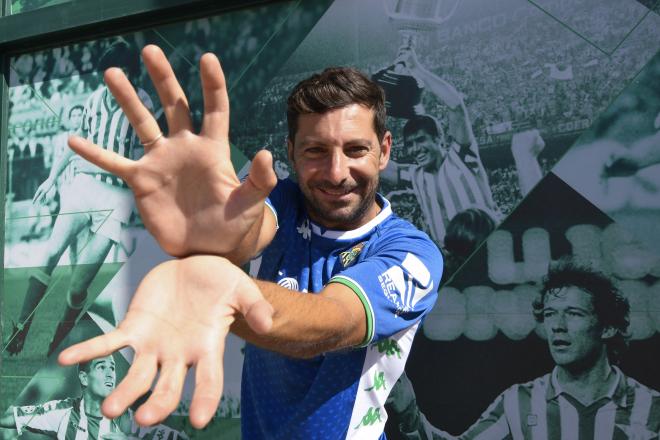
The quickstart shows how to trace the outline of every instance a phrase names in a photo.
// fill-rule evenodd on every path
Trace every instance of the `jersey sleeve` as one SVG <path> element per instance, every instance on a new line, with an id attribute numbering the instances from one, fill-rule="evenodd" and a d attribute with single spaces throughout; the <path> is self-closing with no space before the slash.
<path id="1" fill-rule="evenodd" d="M 371 249 L 363 260 L 332 277 L 329 282 L 341 283 L 353 290 L 362 302 L 367 316 L 367 333 L 361 347 L 386 338 L 413 325 L 429 312 L 435 303 L 443 265 L 441 253 L 436 246 L 426 235 L 417 231 L 404 233 L 390 233 Z"/>
<path id="2" fill-rule="evenodd" d="M 275 216 L 277 226 L 279 227 L 281 219 L 287 218 L 287 216 L 295 209 L 293 204 L 297 199 L 297 185 L 288 179 L 278 180 L 277 184 L 266 199 L 265 203 L 271 210 Z"/>
<path id="3" fill-rule="evenodd" d="M 71 406 L 64 401 L 53 400 L 42 404 L 13 407 L 14 418 L 19 437 L 25 428 L 34 431 L 47 434 L 57 433 L 61 422 L 67 420 L 71 410 Z"/>

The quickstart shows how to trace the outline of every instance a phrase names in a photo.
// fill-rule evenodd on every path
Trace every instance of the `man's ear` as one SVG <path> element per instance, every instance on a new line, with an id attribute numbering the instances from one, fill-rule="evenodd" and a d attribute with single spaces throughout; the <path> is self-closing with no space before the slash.
<path id="1" fill-rule="evenodd" d="M 293 148 L 294 148 L 292 140 L 289 138 L 287 138 L 287 153 L 290 164 L 295 164 L 293 152 L 294 154 Z"/>
<path id="2" fill-rule="evenodd" d="M 79 374 L 79 378 L 81 386 L 85 387 L 88 386 L 88 379 L 87 374 L 85 371 L 81 371 L 77 374 Z"/>
<path id="3" fill-rule="evenodd" d="M 390 131 L 386 131 L 380 144 L 379 167 L 380 172 L 385 169 L 389 161 L 391 150 L 392 140 L 392 136 Z"/>
<path id="4" fill-rule="evenodd" d="M 617 329 L 611 326 L 610 326 L 603 328 L 601 336 L 601 338 L 605 340 L 613 338 L 617 333 Z"/>

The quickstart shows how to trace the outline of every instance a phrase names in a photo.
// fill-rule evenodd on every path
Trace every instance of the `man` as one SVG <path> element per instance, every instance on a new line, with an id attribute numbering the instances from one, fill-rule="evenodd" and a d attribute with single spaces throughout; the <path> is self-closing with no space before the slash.
<path id="1" fill-rule="evenodd" d="M 60 214 L 56 219 L 47 246 L 47 254 L 33 264 L 38 268 L 31 274 L 19 318 L 6 342 L 6 350 L 11 355 L 17 355 L 22 351 L 37 307 L 44 296 L 51 282 L 51 275 L 66 248 L 75 243 L 77 235 L 88 230 L 88 241 L 82 245 L 73 270 L 67 295 L 67 305 L 48 348 L 48 356 L 52 353 L 68 333 L 81 313 L 87 297 L 87 289 L 98 272 L 112 246 L 120 241 L 121 230 L 128 221 L 133 209 L 132 195 L 125 183 L 111 174 L 73 154 L 69 148 L 55 159 L 48 178 L 39 186 L 32 200 L 36 203 L 49 200 L 53 195 L 54 186 L 60 182 Z M 108 149 L 128 158 L 136 156 L 137 139 L 125 115 L 105 86 L 101 86 L 88 97 L 83 111 L 80 134 L 91 141 L 105 145 Z M 116 62 L 121 63 L 132 77 L 137 77 L 140 68 L 137 54 L 125 41 L 119 40 L 106 50 L 99 61 L 99 68 L 104 69 Z M 147 94 L 140 90 L 140 97 L 148 108 L 153 107 Z M 76 112 L 76 106 L 70 112 Z"/>
<path id="2" fill-rule="evenodd" d="M 627 343 L 629 304 L 609 278 L 592 269 L 565 262 L 550 271 L 542 286 L 540 298 L 533 305 L 535 318 L 543 325 L 551 355 L 556 365 L 552 372 L 527 383 L 514 385 L 499 395 L 474 425 L 461 435 L 460 439 L 548 439 L 571 438 L 580 439 L 657 438 L 660 431 L 660 394 L 628 377 L 616 366 Z M 398 409 L 397 419 L 406 437 L 415 439 L 450 438 L 449 434 L 432 427 L 416 406 L 409 381 L 400 392 L 393 409 Z"/>
<path id="3" fill-rule="evenodd" d="M 101 411 L 101 403 L 115 387 L 116 377 L 115 362 L 112 355 L 78 364 L 78 376 L 82 392 L 80 397 L 49 401 L 42 404 L 10 407 L 6 414 L 0 417 L 0 428 L 17 429 L 19 437 L 25 430 L 61 440 L 97 439 L 110 440 L 133 439 L 141 438 L 169 440 L 187 439 L 186 434 L 162 425 L 148 429 L 139 428 L 133 422 L 130 410 L 112 420 L 104 417 Z"/>
<path id="4" fill-rule="evenodd" d="M 165 250 L 176 256 L 196 255 L 160 264 L 147 275 L 136 292 L 125 319 L 116 331 L 62 351 L 58 360 L 66 365 L 131 344 L 137 355 L 126 378 L 102 406 L 106 415 L 120 414 L 133 401 L 148 390 L 159 365 L 162 371 L 149 400 L 136 411 L 136 420 L 143 425 L 155 424 L 176 408 L 187 367 L 196 364 L 196 387 L 189 412 L 193 426 L 203 427 L 214 414 L 222 392 L 222 345 L 229 329 L 247 340 L 242 387 L 242 429 L 244 437 L 277 439 L 325 437 L 382 438 L 386 414 L 382 408 L 390 387 L 401 373 L 420 319 L 432 308 L 441 274 L 441 253 L 427 236 L 392 214 L 389 203 L 376 192 L 379 174 L 388 164 L 392 136 L 385 128 L 384 92 L 357 70 L 332 67 L 299 83 L 288 99 L 288 155 L 299 182 L 276 180 L 269 151 L 263 150 L 255 155 L 249 175 L 241 184 L 229 160 L 227 90 L 218 58 L 206 53 L 200 61 L 205 106 L 204 125 L 199 135 L 193 133 L 187 101 L 162 50 L 148 45 L 143 51 L 143 59 L 161 99 L 170 131 L 165 138 L 125 77 L 117 68 L 106 72 L 107 83 L 148 148 L 142 160 L 131 161 L 108 152 L 80 138 L 72 138 L 69 145 L 87 159 L 119 175 L 133 188 L 140 213 L 147 227 Z M 259 254 L 261 260 L 252 267 L 262 280 L 253 280 L 236 266 Z"/>
<path id="5" fill-rule="evenodd" d="M 129 411 L 112 421 L 101 414 L 100 407 L 103 400 L 114 389 L 116 376 L 113 356 L 108 356 L 79 364 L 78 373 L 82 393 L 80 397 L 54 400 L 39 405 L 17 406 L 13 407 L 0 418 L 0 427 L 17 429 L 19 437 L 25 430 L 40 433 L 59 440 L 76 440 L 80 438 L 99 439 L 126 439 L 131 432 L 132 424 Z"/>
<path id="6" fill-rule="evenodd" d="M 481 161 L 478 148 L 463 97 L 454 87 L 422 66 L 412 48 L 403 47 L 396 62 L 403 63 L 413 76 L 423 83 L 429 91 L 448 107 L 447 120 L 448 126 L 447 137 L 437 119 L 428 115 L 417 115 L 408 120 L 403 129 L 404 147 L 415 156 L 416 164 L 401 164 L 391 161 L 382 178 L 397 185 L 401 181 L 410 182 L 416 195 L 432 237 L 438 244 L 443 244 L 447 225 L 456 214 L 470 208 L 477 208 L 486 212 L 495 219 L 499 219 L 501 215 L 493 199 L 486 171 Z"/>

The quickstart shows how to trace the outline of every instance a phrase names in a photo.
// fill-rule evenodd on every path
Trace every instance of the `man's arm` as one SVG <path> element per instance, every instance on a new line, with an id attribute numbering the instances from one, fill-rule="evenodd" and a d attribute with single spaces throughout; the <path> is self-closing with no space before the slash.
<path id="1" fill-rule="evenodd" d="M 145 148 L 145 155 L 136 161 L 125 158 L 95 145 L 80 137 L 69 138 L 69 146 L 85 159 L 123 179 L 133 189 L 138 210 L 145 225 L 164 250 L 175 257 L 201 253 L 228 256 L 237 264 L 243 263 L 260 251 L 272 231 L 261 231 L 261 227 L 270 227 L 270 223 L 264 220 L 264 201 L 277 182 L 272 166 L 272 156 L 264 149 L 253 158 L 249 177 L 243 182 L 239 181 L 230 159 L 229 130 L 229 103 L 225 79 L 217 57 L 211 54 L 202 55 L 200 66 L 204 99 L 204 114 L 202 130 L 197 134 L 192 131 L 192 122 L 187 100 L 164 53 L 156 46 L 151 45 L 144 48 L 142 53 L 145 65 L 157 91 L 168 122 L 168 136 L 164 138 L 156 121 L 121 70 L 113 68 L 105 72 L 106 84 L 123 110 Z"/>
<path id="2" fill-rule="evenodd" d="M 525 197 L 532 189 L 543 177 L 542 171 L 538 161 L 538 156 L 546 145 L 537 129 L 516 133 L 513 135 L 511 149 L 517 171 L 521 194 Z"/>
<path id="3" fill-rule="evenodd" d="M 358 297 L 350 288 L 338 283 L 330 283 L 318 294 L 302 294 L 282 287 L 274 283 L 254 280 L 267 301 L 273 306 L 273 326 L 267 334 L 260 334 L 252 330 L 243 319 L 238 318 L 231 327 L 231 331 L 240 337 L 255 345 L 293 357 L 304 358 L 311 358 L 326 352 L 348 347 L 356 346 L 364 341 L 367 329 L 365 309 Z"/>
<path id="4" fill-rule="evenodd" d="M 399 54 L 398 61 L 403 62 L 413 75 L 424 83 L 429 91 L 439 98 L 449 109 L 448 118 L 448 134 L 453 137 L 456 142 L 461 145 L 469 145 L 473 143 L 474 137 L 471 123 L 464 102 L 462 94 L 446 81 L 428 70 L 424 66 L 420 64 L 414 51 L 409 46 L 401 49 Z"/>
<path id="5" fill-rule="evenodd" d="M 513 438 L 505 412 L 504 403 L 506 394 L 513 390 L 510 388 L 498 396 L 472 426 L 466 431 L 458 437 L 461 440 L 474 440 L 478 439 L 501 440 L 508 440 Z"/>

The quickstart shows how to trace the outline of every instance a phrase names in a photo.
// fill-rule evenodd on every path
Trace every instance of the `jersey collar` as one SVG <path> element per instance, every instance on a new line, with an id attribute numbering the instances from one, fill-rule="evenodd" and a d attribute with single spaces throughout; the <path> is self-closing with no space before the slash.
<path id="1" fill-rule="evenodd" d="M 318 225 L 310 220 L 311 229 L 314 234 L 324 238 L 336 240 L 352 240 L 363 237 L 372 231 L 377 226 L 387 219 L 392 213 L 390 202 L 381 195 L 380 194 L 376 194 L 377 201 L 382 207 L 381 211 L 370 221 L 356 229 L 345 231 L 328 229 Z"/>

